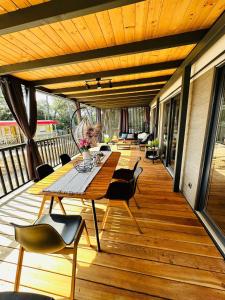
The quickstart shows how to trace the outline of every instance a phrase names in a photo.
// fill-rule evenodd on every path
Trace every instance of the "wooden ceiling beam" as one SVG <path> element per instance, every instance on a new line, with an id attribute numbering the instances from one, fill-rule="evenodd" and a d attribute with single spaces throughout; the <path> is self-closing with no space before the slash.
<path id="1" fill-rule="evenodd" d="M 81 63 L 88 62 L 95 60 L 121 56 L 142 53 L 159 50 L 182 46 L 191 44 L 195 44 L 201 40 L 204 36 L 208 30 L 199 30 L 197 31 L 187 32 L 174 35 L 145 40 L 131 43 L 125 44 L 109 47 L 80 52 L 62 55 L 40 59 L 23 62 L 14 64 L 6 65 L 0 67 L 0 75 L 18 72 L 30 71 L 42 68 L 55 67 L 64 65 Z M 1 21 L 1 15 L 0 18 Z"/>
<path id="2" fill-rule="evenodd" d="M 106 108 L 104 109 L 111 108 L 116 108 L 131 107 L 144 107 L 149 106 L 149 103 L 141 102 L 139 103 L 127 104 L 123 103 L 125 104 L 117 103 L 119 104 L 105 105 L 96 105 L 96 107 L 103 108 L 103 109 Z"/>
<path id="3" fill-rule="evenodd" d="M 222 14 L 208 31 L 201 41 L 197 44 L 178 68 L 167 83 L 166 84 L 160 91 L 155 98 L 156 100 L 167 90 L 175 83 L 182 74 L 185 67 L 196 62 L 203 54 L 223 36 L 224 36 L 225 32 L 225 12 L 222 13 Z"/>
<path id="4" fill-rule="evenodd" d="M 118 87 L 123 87 L 131 85 L 148 84 L 148 83 L 163 82 L 167 81 L 170 79 L 171 75 L 166 75 L 164 76 L 160 76 L 148 78 L 139 79 L 116 82 L 113 82 L 112 80 L 112 86 L 113 88 Z M 95 86 L 90 85 L 90 89 L 86 89 L 86 87 L 85 86 L 75 87 L 70 87 L 54 89 L 51 91 L 54 93 L 76 92 L 79 91 L 89 91 L 96 90 L 97 92 L 97 87 Z M 103 83 L 101 84 L 102 88 L 107 88 L 109 87 L 109 83 L 107 82 L 108 83 Z"/>
<path id="5" fill-rule="evenodd" d="M 159 90 L 165 85 L 163 84 L 158 84 L 156 85 L 152 85 L 140 87 L 135 87 L 116 89 L 112 89 L 105 91 L 100 91 L 98 90 L 93 92 L 85 93 L 68 94 L 67 96 L 71 98 L 77 98 L 82 97 L 84 98 L 95 97 L 96 95 L 101 97 L 102 96 L 114 94 L 118 94 L 125 93 L 133 92 L 150 91 Z"/>
<path id="6" fill-rule="evenodd" d="M 82 100 L 78 102 L 93 103 L 99 102 L 100 103 L 106 102 L 121 101 L 131 101 L 153 99 L 154 97 L 154 95 L 150 96 L 145 96 L 139 97 L 137 96 L 133 98 L 120 98 L 110 99 L 94 100 L 95 101 L 83 100 Z"/>
<path id="7" fill-rule="evenodd" d="M 129 0 L 129 2 L 126 0 L 84 0 L 86 1 L 78 0 L 68 0 L 64 1 L 60 0 L 53 0 L 46 2 L 35 5 L 15 11 L 0 15 L 0 35 L 7 34 L 51 23 L 58 22 L 69 19 L 83 16 L 118 7 L 143 1 L 144 0 Z"/>
<path id="8" fill-rule="evenodd" d="M 83 98 L 76 99 L 77 101 L 82 102 L 86 101 L 89 102 L 93 102 L 107 100 L 122 99 L 129 99 L 131 100 L 135 98 L 141 98 L 154 97 L 157 93 L 158 92 L 152 93 L 148 93 L 148 92 L 146 93 L 137 93 L 127 94 L 115 95 L 111 95 L 111 97 L 102 97 L 86 98 L 87 99 Z"/>
<path id="9" fill-rule="evenodd" d="M 73 75 L 60 77 L 50 78 L 38 80 L 31 82 L 36 86 L 40 86 L 54 84 L 58 83 L 73 82 L 82 81 L 99 78 L 103 78 L 117 76 L 134 74 L 150 72 L 157 71 L 173 69 L 179 67 L 183 60 L 174 60 L 176 61 L 171 61 L 163 62 L 152 64 L 138 66 L 126 68 L 117 69 L 97 72 L 84 74 Z"/>

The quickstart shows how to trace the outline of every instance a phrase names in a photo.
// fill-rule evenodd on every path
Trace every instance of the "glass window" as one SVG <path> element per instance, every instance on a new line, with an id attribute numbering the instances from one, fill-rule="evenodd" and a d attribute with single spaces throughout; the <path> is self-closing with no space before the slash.
<path id="1" fill-rule="evenodd" d="M 216 125 L 216 131 L 215 138 L 213 142 L 213 150 L 211 163 L 211 167 L 208 181 L 208 185 L 206 194 L 205 199 L 205 206 L 204 210 L 210 218 L 225 236 L 225 172 L 225 67 L 224 69 L 223 76 L 218 94 L 217 103 L 218 110 L 215 114 L 214 125 Z"/>

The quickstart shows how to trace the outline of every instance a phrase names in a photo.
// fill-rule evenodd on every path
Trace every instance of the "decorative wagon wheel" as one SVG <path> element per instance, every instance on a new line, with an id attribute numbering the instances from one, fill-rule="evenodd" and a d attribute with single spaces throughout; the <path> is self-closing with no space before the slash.
<path id="1" fill-rule="evenodd" d="M 71 134 L 74 141 L 80 153 L 81 153 L 81 151 L 79 145 L 80 140 L 85 139 L 87 139 L 90 143 L 92 147 L 96 146 L 98 141 L 98 138 L 101 133 L 101 124 L 97 123 L 94 124 L 92 117 L 88 111 L 86 107 L 81 107 L 74 111 L 73 116 L 72 114 L 70 125 L 71 123 Z M 78 123 L 78 114 L 82 109 L 83 111 L 83 117 L 80 113 L 80 115 L 82 119 L 80 123 Z"/>

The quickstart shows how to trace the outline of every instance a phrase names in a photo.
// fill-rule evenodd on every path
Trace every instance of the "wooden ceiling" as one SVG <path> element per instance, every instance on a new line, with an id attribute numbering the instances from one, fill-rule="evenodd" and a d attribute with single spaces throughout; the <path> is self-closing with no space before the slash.
<path id="1" fill-rule="evenodd" d="M 10 74 L 23 80 L 30 81 L 39 88 L 101 108 L 148 105 L 179 66 L 201 40 L 209 29 L 224 11 L 225 7 L 225 0 L 184 0 L 180 1 L 168 0 L 94 0 L 77 1 L 71 0 L 53 0 L 49 1 L 41 0 L 1 0 L 0 5 L 0 75 Z M 112 79 L 112 88 L 109 88 L 107 82 L 103 82 L 101 90 L 96 89 L 96 82 L 90 82 L 90 89 L 85 89 L 85 80 L 94 80 L 98 77 Z"/>

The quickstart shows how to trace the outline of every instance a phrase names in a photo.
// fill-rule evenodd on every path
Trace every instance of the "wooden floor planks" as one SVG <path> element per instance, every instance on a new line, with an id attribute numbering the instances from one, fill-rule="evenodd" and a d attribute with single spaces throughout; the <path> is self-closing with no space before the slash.
<path id="1" fill-rule="evenodd" d="M 98 254 L 94 249 L 95 243 L 95 238 L 91 207 L 89 201 L 83 208 L 79 200 L 64 199 L 63 203 L 68 213 L 81 213 L 86 220 L 93 247 L 88 247 L 82 237 L 78 251 L 78 262 L 76 288 L 76 299 L 110 299 L 128 300 L 135 299 L 225 299 L 225 262 L 197 218 L 181 194 L 172 193 L 172 179 L 160 163 L 153 164 L 149 161 L 142 160 L 141 165 L 144 169 L 139 181 L 140 193 L 136 193 L 136 198 L 141 207 L 137 209 L 132 201 L 130 205 L 131 209 L 143 231 L 143 235 L 139 234 L 125 211 L 115 208 L 111 209 L 104 231 L 100 233 L 103 252 Z M 0 291 L 13 290 L 13 285 L 18 254 L 18 246 L 13 237 L 13 230 L 9 223 L 31 224 L 36 218 L 41 201 L 39 197 L 33 197 L 25 192 L 0 205 Z M 26 253 L 24 261 L 21 290 L 51 295 L 56 299 L 66 299 L 70 291 L 71 257 L 58 255 L 43 255 Z M 131 167 L 140 152 L 136 150 L 123 150 L 120 162 L 121 166 Z M 100 227 L 106 206 L 106 200 L 100 200 L 97 205 L 97 214 Z M 53 211 L 58 211 L 57 205 Z"/>

